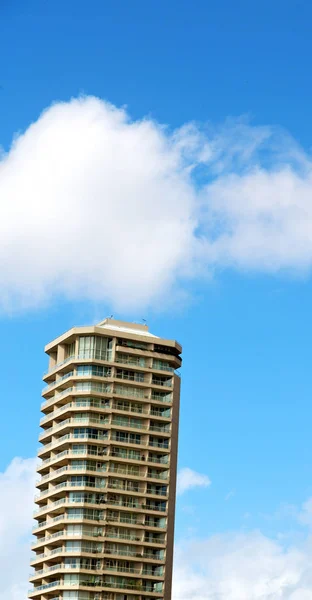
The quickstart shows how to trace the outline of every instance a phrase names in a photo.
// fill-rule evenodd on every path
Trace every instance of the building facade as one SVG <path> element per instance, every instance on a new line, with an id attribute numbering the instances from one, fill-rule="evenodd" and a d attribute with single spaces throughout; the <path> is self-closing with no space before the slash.
<path id="1" fill-rule="evenodd" d="M 36 600 L 171 600 L 171 589 L 180 388 L 180 378 L 176 371 L 181 365 L 181 346 L 175 341 L 158 338 L 149 332 L 147 326 L 107 319 L 97 326 L 73 328 L 46 346 L 45 350 L 49 357 L 49 369 L 44 378 L 40 442 L 36 504 L 33 552 L 30 598 Z"/>

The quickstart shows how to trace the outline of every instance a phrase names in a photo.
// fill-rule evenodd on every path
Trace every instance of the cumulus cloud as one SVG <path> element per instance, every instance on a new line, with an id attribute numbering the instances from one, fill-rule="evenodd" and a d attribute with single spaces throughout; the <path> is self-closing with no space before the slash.
<path id="1" fill-rule="evenodd" d="M 302 546 L 285 547 L 280 543 L 265 536 L 258 531 L 243 534 L 239 533 L 216 535 L 204 540 L 185 541 L 176 547 L 173 594 L 173 600 L 309 600 L 312 596 L 312 539 L 307 540 Z"/>
<path id="2" fill-rule="evenodd" d="M 215 535 L 205 539 L 182 540 L 176 545 L 173 593 L 173 600 L 309 600 L 312 596 L 312 539 L 308 537 L 302 542 L 289 545 L 280 540 L 288 538 L 271 539 L 258 531 L 251 531 L 246 533 L 234 532 Z M 36 459 L 27 459 L 15 458 L 4 472 L 0 473 L 0 558 L 2 567 L 0 585 L 0 600 L 24 600 L 27 594 L 30 553 L 30 537 L 32 518 Z M 308 515 L 311 509 L 311 498 L 293 513 L 294 519 L 299 515 Z M 310 519 L 303 517 L 302 524 L 311 526 Z"/>
<path id="3" fill-rule="evenodd" d="M 149 118 L 132 121 L 127 112 L 91 96 L 50 106 L 23 134 L 17 135 L 10 150 L 0 156 L 0 309 L 9 311 L 36 306 L 59 296 L 106 301 L 118 309 L 136 309 L 153 305 L 162 306 L 187 288 L 186 282 L 191 278 L 202 277 L 224 267 L 247 270 L 307 272 L 312 266 L 312 211 L 310 198 L 312 187 L 311 160 L 290 137 L 271 127 L 252 127 L 244 122 L 229 122 L 217 130 L 188 123 L 174 132 Z"/>
<path id="4" fill-rule="evenodd" d="M 189 490 L 193 488 L 200 487 L 208 487 L 211 483 L 211 482 L 208 476 L 203 474 L 198 473 L 186 467 L 181 469 L 178 473 L 177 482 L 177 494 L 180 495 Z"/>
<path id="5" fill-rule="evenodd" d="M 197 133 L 190 126 L 169 136 L 162 127 L 148 119 L 132 123 L 124 111 L 92 97 L 53 106 L 16 139 L 10 152 L 3 156 L 0 166 L 0 195 L 1 201 L 0 246 L 1 300 L 3 306 L 31 306 L 57 294 L 109 300 L 113 305 L 130 307 L 144 305 L 161 296 L 165 288 L 170 288 L 187 263 L 192 252 L 194 221 L 194 193 L 186 166 L 199 154 Z"/>
<path id="6" fill-rule="evenodd" d="M 27 596 L 30 553 L 30 534 L 32 523 L 32 513 L 34 509 L 35 469 L 36 459 L 30 459 L 14 458 L 4 472 L 0 473 L 0 561 L 1 565 L 0 600 L 24 600 Z"/>

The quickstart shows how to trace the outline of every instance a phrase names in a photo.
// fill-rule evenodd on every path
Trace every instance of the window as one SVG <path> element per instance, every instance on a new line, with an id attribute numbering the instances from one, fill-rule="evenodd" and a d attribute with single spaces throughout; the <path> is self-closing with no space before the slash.
<path id="1" fill-rule="evenodd" d="M 111 369 L 112 368 L 99 365 L 79 365 L 77 368 L 77 374 L 80 376 L 90 376 L 107 377 L 111 376 Z"/>
<path id="2" fill-rule="evenodd" d="M 112 338 L 95 336 L 80 336 L 79 339 L 79 351 L 78 353 L 80 358 L 94 358 L 102 360 L 112 360 Z"/>
<path id="3" fill-rule="evenodd" d="M 75 342 L 74 342 L 70 344 L 66 344 L 65 349 L 65 359 L 69 358 L 75 355 L 75 346 L 76 346 Z"/>

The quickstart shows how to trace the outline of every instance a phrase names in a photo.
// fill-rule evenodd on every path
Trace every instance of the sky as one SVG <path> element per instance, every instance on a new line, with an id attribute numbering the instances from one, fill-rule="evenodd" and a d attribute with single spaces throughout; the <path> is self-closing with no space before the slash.
<path id="1" fill-rule="evenodd" d="M 3 568 L 0 584 L 0 600 L 24 600 L 27 590 L 42 372 L 48 367 L 43 345 L 72 326 L 97 323 L 107 316 L 139 322 L 146 318 L 151 332 L 162 337 L 177 339 L 183 346 L 182 386 L 173 600 L 310 600 L 312 596 L 312 461 L 311 422 L 312 172 L 310 115 L 312 94 L 311 72 L 311 4 L 302 0 L 236 0 L 133 2 L 119 1 L 1 0 L 0 5 L 0 309 L 3 427 L 0 439 L 0 555 Z"/>

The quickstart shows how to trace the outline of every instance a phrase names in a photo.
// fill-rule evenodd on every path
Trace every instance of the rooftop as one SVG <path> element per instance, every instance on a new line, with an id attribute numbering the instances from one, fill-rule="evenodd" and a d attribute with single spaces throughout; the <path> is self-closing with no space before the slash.
<path id="1" fill-rule="evenodd" d="M 156 339 L 160 339 L 159 337 L 153 334 L 148 331 L 148 326 L 146 325 L 128 322 L 121 321 L 110 318 L 106 318 L 96 326 L 105 329 L 114 330 L 125 333 L 129 333 L 151 337 Z"/>

